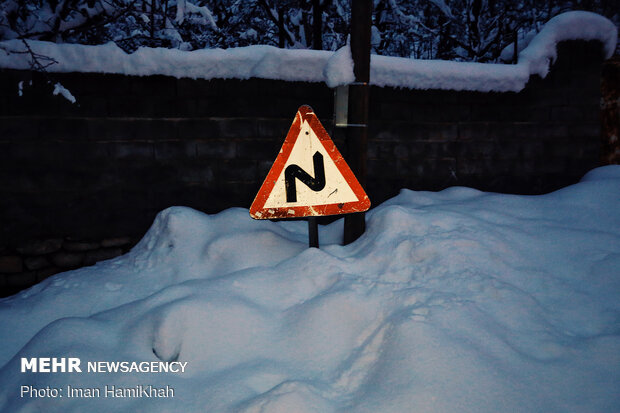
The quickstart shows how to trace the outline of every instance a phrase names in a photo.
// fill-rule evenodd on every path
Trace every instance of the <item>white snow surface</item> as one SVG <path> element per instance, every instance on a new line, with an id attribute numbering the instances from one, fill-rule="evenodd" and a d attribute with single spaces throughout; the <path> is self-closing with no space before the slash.
<path id="1" fill-rule="evenodd" d="M 60 82 L 57 82 L 54 86 L 53 95 L 60 95 L 72 103 L 76 103 L 76 98 L 72 95 L 70 91 L 63 86 Z"/>
<path id="2" fill-rule="evenodd" d="M 618 34 L 618 30 L 612 22 L 594 13 L 581 11 L 564 13 L 553 18 L 546 24 L 538 35 L 531 41 L 526 49 L 519 53 L 519 64 L 527 64 L 531 73 L 545 77 L 548 72 L 550 63 L 556 60 L 556 49 L 554 45 L 561 41 L 568 40 L 600 40 L 603 44 L 606 59 L 611 57 L 615 49 Z"/>
<path id="3" fill-rule="evenodd" d="M 542 196 L 502 195 L 457 186 L 437 193 L 406 190 L 367 213 L 367 232 L 352 245 L 341 246 L 342 219 L 320 229 L 321 249 L 308 249 L 305 222 L 252 221 L 246 209 L 229 209 L 213 216 L 180 206 L 161 211 L 143 239 L 127 255 L 89 267 L 56 275 L 17 295 L 0 300 L 0 411 L 5 412 L 371 412 L 620 412 L 620 166 L 607 166 L 589 172 L 580 183 Z M 186 373 L 55 373 L 20 373 L 20 357 L 78 357 L 83 361 L 143 361 L 176 360 L 188 363 Z M 168 385 L 175 389 L 174 398 L 19 398 L 20 385 L 61 387 Z"/>
<path id="4" fill-rule="evenodd" d="M 115 73 L 144 76 L 159 74 L 180 78 L 184 77 L 205 79 L 224 78 L 247 79 L 251 77 L 292 81 L 324 82 L 331 87 L 352 82 L 352 62 L 348 45 L 336 52 L 325 51 L 280 49 L 270 46 L 251 46 L 238 48 L 185 51 L 175 49 L 141 48 L 134 53 L 128 55 L 113 43 L 97 46 L 28 41 L 35 53 L 54 58 L 58 63 L 46 70 L 58 72 L 84 72 Z M 435 60 L 419 60 L 375 55 L 371 56 L 371 85 L 418 89 L 441 89 L 487 91 L 518 91 L 524 88 L 530 76 L 534 74 L 545 76 L 556 57 L 556 44 L 561 41 L 574 39 L 599 40 L 603 43 L 606 57 L 613 55 L 617 38 L 617 28 L 610 20 L 590 12 L 574 11 L 555 16 L 519 55 L 519 63 L 515 65 L 454 62 Z M 12 69 L 29 69 L 31 65 L 29 54 L 8 53 L 4 51 L 24 51 L 24 46 L 20 39 L 0 42 L 0 67 Z"/>

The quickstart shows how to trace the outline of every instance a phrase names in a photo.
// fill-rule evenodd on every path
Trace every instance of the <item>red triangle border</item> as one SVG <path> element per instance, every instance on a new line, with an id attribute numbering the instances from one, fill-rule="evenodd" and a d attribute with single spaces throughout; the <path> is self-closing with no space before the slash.
<path id="1" fill-rule="evenodd" d="M 253 202 L 250 208 L 250 216 L 255 219 L 270 219 L 293 218 L 312 216 L 322 216 L 342 214 L 367 211 L 370 207 L 370 201 L 364 190 L 340 153 L 310 106 L 304 105 L 299 108 L 280 151 Z M 303 121 L 307 121 L 309 125 L 322 144 L 358 200 L 353 202 L 305 206 L 280 207 L 276 208 L 263 208 L 286 164 L 300 133 Z"/>

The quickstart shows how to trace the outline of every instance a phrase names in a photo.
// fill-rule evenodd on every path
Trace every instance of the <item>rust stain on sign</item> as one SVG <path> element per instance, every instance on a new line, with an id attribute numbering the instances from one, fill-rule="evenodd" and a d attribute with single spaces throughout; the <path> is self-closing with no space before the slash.
<path id="1" fill-rule="evenodd" d="M 313 111 L 309 106 L 301 106 L 297 113 L 280 151 L 258 193 L 250 209 L 251 218 L 259 219 L 288 218 L 342 214 L 367 211 L 370 206 L 370 200 Z"/>

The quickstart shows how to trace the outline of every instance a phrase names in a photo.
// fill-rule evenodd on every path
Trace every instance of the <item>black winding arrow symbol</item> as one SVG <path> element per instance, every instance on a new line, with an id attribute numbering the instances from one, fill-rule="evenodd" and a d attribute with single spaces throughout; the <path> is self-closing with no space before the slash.
<path id="1" fill-rule="evenodd" d="M 313 156 L 313 161 L 315 177 L 313 177 L 296 164 L 289 165 L 285 170 L 285 182 L 287 202 L 297 202 L 296 189 L 296 178 L 311 189 L 313 191 L 317 192 L 322 190 L 326 185 L 323 157 L 321 153 L 317 151 Z"/>

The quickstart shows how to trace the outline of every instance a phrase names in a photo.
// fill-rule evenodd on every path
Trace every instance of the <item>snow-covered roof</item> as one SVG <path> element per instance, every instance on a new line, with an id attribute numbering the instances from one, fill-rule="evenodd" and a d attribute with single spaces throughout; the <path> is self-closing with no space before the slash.
<path id="1" fill-rule="evenodd" d="M 155 74 L 199 79 L 230 78 L 238 79 L 261 78 L 294 81 L 323 82 L 332 87 L 353 81 L 353 66 L 348 45 L 336 52 L 324 51 L 283 49 L 262 45 L 225 49 L 207 49 L 188 52 L 175 49 L 151 48 L 141 48 L 131 54 L 126 53 L 113 43 L 96 46 L 72 44 L 60 44 L 28 40 L 30 47 L 38 54 L 54 58 L 58 63 L 46 69 L 51 72 L 83 72 L 112 73 L 143 76 Z M 520 91 L 533 73 L 545 77 L 551 64 L 556 59 L 556 44 L 565 40 L 597 40 L 602 41 L 606 57 L 611 57 L 615 48 L 618 32 L 614 24 L 604 17 L 590 12 L 574 11 L 559 15 L 550 20 L 543 29 L 520 54 L 517 65 L 457 62 L 434 60 L 419 60 L 375 55 L 371 56 L 371 85 L 418 89 L 438 89 L 488 91 Z M 0 48 L 6 51 L 18 51 L 22 53 L 0 53 L 0 67 L 11 69 L 30 69 L 30 54 L 23 53 L 25 46 L 21 40 L 11 40 L 0 43 Z"/>

